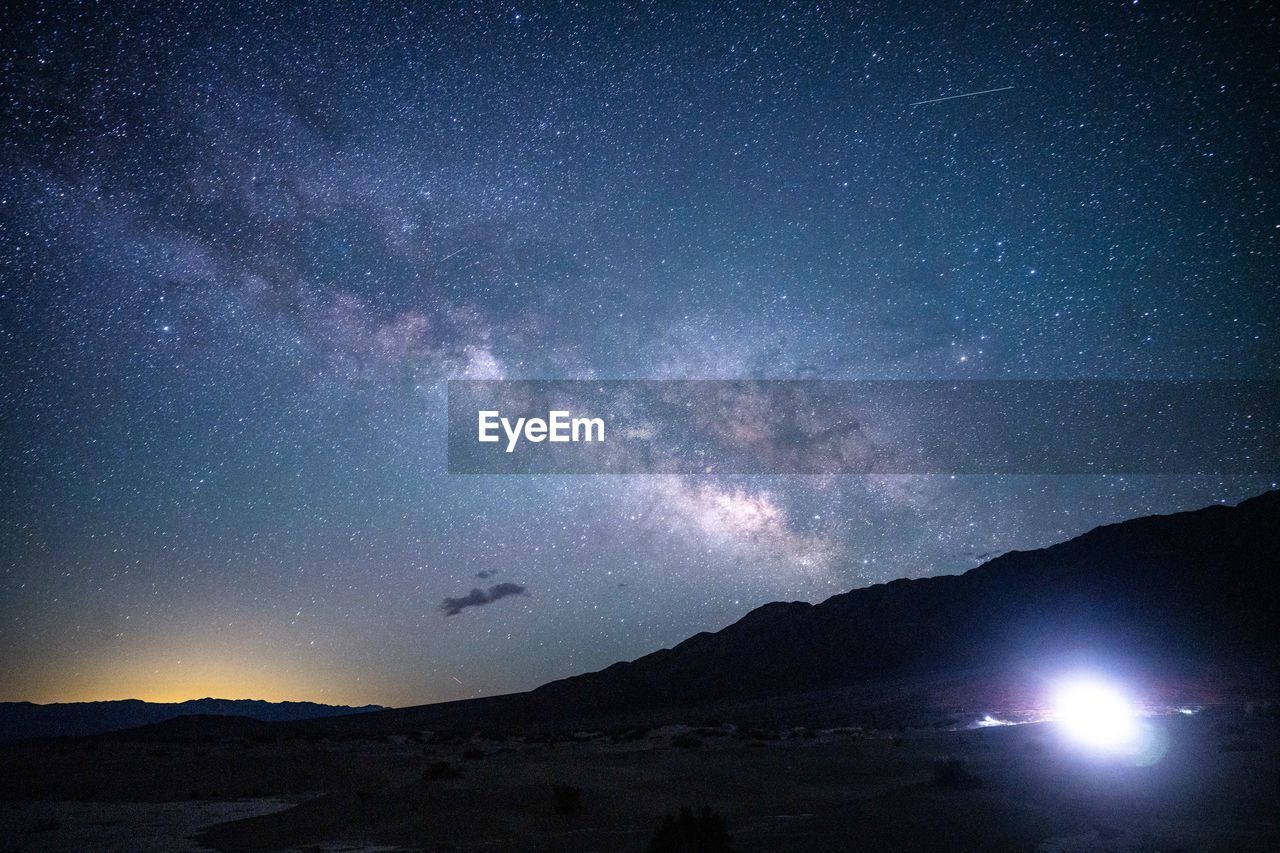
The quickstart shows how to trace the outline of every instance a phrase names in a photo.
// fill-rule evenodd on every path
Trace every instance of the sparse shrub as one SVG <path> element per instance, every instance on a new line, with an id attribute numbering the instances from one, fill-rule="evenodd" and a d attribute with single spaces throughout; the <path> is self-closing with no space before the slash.
<path id="1" fill-rule="evenodd" d="M 462 774 L 462 771 L 445 761 L 435 761 L 430 764 L 424 769 L 423 776 L 424 781 L 446 780 L 459 778 Z"/>
<path id="2" fill-rule="evenodd" d="M 552 786 L 553 801 L 555 813 L 567 815 L 578 812 L 582 806 L 582 791 L 580 787 L 566 784 L 557 784 Z"/>
<path id="3" fill-rule="evenodd" d="M 933 783 L 939 786 L 954 789 L 966 789 L 978 787 L 982 784 L 980 779 L 970 772 L 964 759 L 956 757 L 944 757 L 936 760 L 933 765 Z"/>
<path id="4" fill-rule="evenodd" d="M 666 815 L 655 831 L 648 848 L 648 853 L 733 853 L 731 838 L 728 834 L 724 817 L 707 806 L 695 815 L 690 808 L 684 806 L 677 815 Z"/>
<path id="5" fill-rule="evenodd" d="M 702 746 L 702 740 L 693 734 L 688 732 L 684 732 L 676 735 L 671 740 L 671 746 L 686 749 L 696 749 Z"/>
<path id="6" fill-rule="evenodd" d="M 487 754 L 484 750 L 477 748 L 470 748 L 462 751 L 462 758 L 466 760 L 480 760 L 486 758 Z"/>

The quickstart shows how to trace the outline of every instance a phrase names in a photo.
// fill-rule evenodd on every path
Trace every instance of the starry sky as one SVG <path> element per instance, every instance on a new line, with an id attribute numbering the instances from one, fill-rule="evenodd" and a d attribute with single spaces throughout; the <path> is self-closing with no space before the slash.
<path id="1" fill-rule="evenodd" d="M 897 577 L 960 572 L 1003 550 L 1044 546 L 1110 520 L 1242 499 L 1274 485 L 1267 476 L 449 476 L 444 462 L 447 378 L 1035 378 L 1278 378 L 1277 13 L 1271 3 L 676 3 L 236 5 L 215 0 L 198 4 L 28 4 L 6 13 L 0 59 L 0 699 L 42 701 L 216 696 L 403 705 L 508 692 L 632 657 L 727 624 L 768 600 L 810 600 Z"/>

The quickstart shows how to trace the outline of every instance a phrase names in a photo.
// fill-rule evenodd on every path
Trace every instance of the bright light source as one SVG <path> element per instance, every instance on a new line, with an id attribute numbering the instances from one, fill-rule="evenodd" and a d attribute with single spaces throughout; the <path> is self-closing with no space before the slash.
<path id="1" fill-rule="evenodd" d="M 1054 693 L 1054 717 L 1072 740 L 1090 748 L 1112 752 L 1127 752 L 1137 748 L 1141 737 L 1141 730 L 1135 710 L 1123 692 L 1114 685 L 1095 677 L 1077 677 L 1060 683 Z"/>

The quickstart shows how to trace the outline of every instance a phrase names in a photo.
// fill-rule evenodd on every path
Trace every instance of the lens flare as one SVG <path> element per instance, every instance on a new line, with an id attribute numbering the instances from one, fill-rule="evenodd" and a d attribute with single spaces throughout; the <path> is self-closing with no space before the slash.
<path id="1" fill-rule="evenodd" d="M 1053 694 L 1053 716 L 1069 739 L 1083 746 L 1100 751 L 1122 753 L 1134 750 L 1141 738 L 1141 729 L 1135 708 L 1120 688 L 1102 679 L 1091 677 L 1076 677 L 1060 683 Z"/>

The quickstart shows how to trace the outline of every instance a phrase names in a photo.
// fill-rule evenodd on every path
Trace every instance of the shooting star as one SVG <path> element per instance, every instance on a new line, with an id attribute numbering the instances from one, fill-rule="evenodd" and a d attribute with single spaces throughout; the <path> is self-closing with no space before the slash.
<path id="1" fill-rule="evenodd" d="M 469 247 L 465 245 L 460 248 L 446 255 L 440 259 L 437 263 L 442 263 L 465 251 Z"/>
<path id="2" fill-rule="evenodd" d="M 975 96 L 1014 89 L 1013 85 L 996 88 L 966 93 L 925 100 L 908 104 L 912 107 L 955 99 Z"/>

